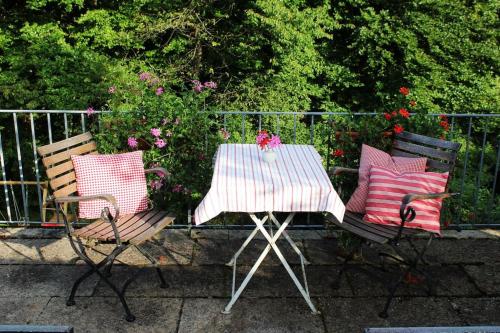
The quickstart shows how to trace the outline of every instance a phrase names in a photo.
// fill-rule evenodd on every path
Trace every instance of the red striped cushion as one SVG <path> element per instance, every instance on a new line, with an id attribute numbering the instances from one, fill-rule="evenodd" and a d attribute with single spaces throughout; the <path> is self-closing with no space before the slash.
<path id="1" fill-rule="evenodd" d="M 77 183 L 77 188 L 79 196 L 91 195 L 110 194 L 114 196 L 120 209 L 120 215 L 135 213 L 148 209 L 147 187 L 142 157 L 142 150 L 128 153 L 109 155 L 93 155 L 71 156 L 76 175 Z M 104 207 L 109 207 L 111 213 L 114 217 L 114 209 L 107 201 L 101 200 L 79 202 L 79 217 L 89 219 L 99 218 Z"/>
<path id="2" fill-rule="evenodd" d="M 348 211 L 360 213 L 365 213 L 365 205 L 368 192 L 369 173 L 372 166 L 383 167 L 387 168 L 395 172 L 424 172 L 426 169 L 427 158 L 416 158 L 392 157 L 387 153 L 367 145 L 363 144 L 361 154 L 357 187 L 346 205 Z"/>
<path id="3" fill-rule="evenodd" d="M 399 211 L 402 199 L 407 194 L 418 194 L 441 193 L 445 191 L 448 177 L 448 173 L 423 172 L 417 172 L 395 173 L 387 168 L 375 167 L 371 167 L 368 189 L 368 196 L 366 202 L 366 213 L 364 217 L 364 221 L 372 223 L 387 225 L 400 225 L 401 221 Z M 428 200 L 416 200 L 411 203 L 411 207 L 415 208 L 416 215 L 415 219 L 409 223 L 404 223 L 407 228 L 416 228 L 440 234 L 440 212 L 442 204 L 442 199 L 430 199 Z"/>

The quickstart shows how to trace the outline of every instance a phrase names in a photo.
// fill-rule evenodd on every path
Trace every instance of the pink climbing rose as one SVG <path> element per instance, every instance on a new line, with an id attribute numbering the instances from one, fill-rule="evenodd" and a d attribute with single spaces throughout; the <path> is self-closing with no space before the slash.
<path id="1" fill-rule="evenodd" d="M 212 81 L 209 81 L 204 83 L 204 87 L 211 89 L 215 89 L 217 88 L 217 84 L 216 83 Z"/>
<path id="2" fill-rule="evenodd" d="M 161 134 L 161 129 L 157 128 L 151 128 L 150 132 L 152 136 L 153 135 L 155 137 L 159 137 Z"/>
<path id="3" fill-rule="evenodd" d="M 164 88 L 162 87 L 158 87 L 155 92 L 157 96 L 159 96 L 163 94 L 164 92 Z"/>
<path id="4" fill-rule="evenodd" d="M 166 142 L 162 139 L 159 139 L 159 138 L 155 141 L 155 145 L 159 148 L 162 148 L 166 146 Z"/>
<path id="5" fill-rule="evenodd" d="M 134 137 L 129 137 L 127 142 L 129 147 L 132 148 L 137 148 L 138 146 L 138 142 L 136 138 Z"/>
<path id="6" fill-rule="evenodd" d="M 150 183 L 151 188 L 154 190 L 158 190 L 162 188 L 163 184 L 161 180 L 152 180 Z"/>

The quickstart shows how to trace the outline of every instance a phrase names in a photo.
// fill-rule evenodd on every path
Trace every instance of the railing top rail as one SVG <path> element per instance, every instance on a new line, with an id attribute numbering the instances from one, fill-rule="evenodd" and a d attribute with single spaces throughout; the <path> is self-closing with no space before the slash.
<path id="1" fill-rule="evenodd" d="M 346 115 L 357 116 L 371 116 L 379 114 L 375 112 L 340 112 L 318 111 L 215 111 L 214 114 L 220 114 L 235 115 L 239 114 L 250 115 L 298 115 L 331 116 L 335 115 L 340 116 Z M 87 110 L 28 110 L 0 109 L 0 113 L 45 113 L 78 114 L 87 113 Z M 481 113 L 468 113 L 464 114 L 446 113 L 429 113 L 428 116 L 437 116 L 444 115 L 448 117 L 458 117 L 462 118 L 479 117 L 500 117 L 500 113 L 487 114 Z M 109 110 L 95 110 L 94 113 L 109 113 Z"/>

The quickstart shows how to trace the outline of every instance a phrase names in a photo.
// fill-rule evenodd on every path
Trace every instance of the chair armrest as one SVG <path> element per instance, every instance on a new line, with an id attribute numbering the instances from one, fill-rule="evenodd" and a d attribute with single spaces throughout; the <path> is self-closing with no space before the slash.
<path id="1" fill-rule="evenodd" d="M 408 194 L 403 197 L 402 201 L 402 205 L 406 205 L 415 200 L 439 199 L 442 199 L 447 198 L 453 196 L 459 195 L 461 193 L 452 193 L 442 192 L 444 193 L 440 193 L 420 194 Z"/>
<path id="2" fill-rule="evenodd" d="M 112 205 L 115 210 L 115 217 L 114 219 L 116 220 L 119 214 L 119 207 L 116 200 L 114 196 L 107 194 L 103 194 L 101 195 L 78 196 L 73 196 L 54 198 L 54 202 L 59 203 L 71 203 L 84 201 L 99 200 L 104 200 L 108 202 Z"/>
<path id="3" fill-rule="evenodd" d="M 355 174 L 359 173 L 359 169 L 350 168 L 340 167 L 334 167 L 330 169 L 328 173 L 331 175 L 336 176 L 341 174 L 342 173 L 348 173 Z"/>
<path id="4" fill-rule="evenodd" d="M 403 197 L 402 202 L 400 206 L 400 212 L 401 224 L 398 231 L 397 237 L 395 238 L 395 242 L 399 242 L 400 238 L 406 222 L 411 222 L 415 218 L 416 214 L 415 209 L 409 205 L 412 201 L 417 200 L 422 200 L 435 199 L 442 198 L 442 199 L 461 194 L 459 193 L 450 193 L 444 192 L 442 193 L 416 194 L 408 194 Z"/>
<path id="5" fill-rule="evenodd" d="M 165 168 L 161 167 L 154 167 L 156 168 L 147 169 L 145 170 L 145 174 L 156 173 L 162 173 L 167 179 L 170 178 L 171 174 Z"/>
<path id="6" fill-rule="evenodd" d="M 111 218 L 110 214 L 108 206 L 104 208 L 101 214 L 102 219 L 109 222 L 111 224 L 116 241 L 117 245 L 121 245 L 121 241 L 119 233 L 115 222 L 118 220 L 119 214 L 119 207 L 115 197 L 109 194 L 103 194 L 101 195 L 77 196 L 73 196 L 54 198 L 54 203 L 69 203 L 85 201 L 98 200 L 104 200 L 110 203 L 113 207 L 115 211 L 115 216 Z"/>

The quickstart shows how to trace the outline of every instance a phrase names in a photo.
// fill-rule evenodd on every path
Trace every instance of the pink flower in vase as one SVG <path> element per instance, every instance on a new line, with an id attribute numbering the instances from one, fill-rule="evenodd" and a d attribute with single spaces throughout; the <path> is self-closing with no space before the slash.
<path id="1" fill-rule="evenodd" d="M 277 135 L 272 135 L 270 140 L 268 144 L 268 146 L 271 150 L 272 149 L 276 148 L 281 145 L 281 141 L 279 136 Z"/>

